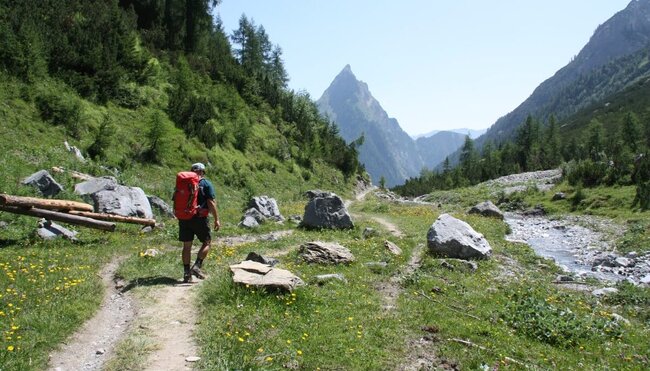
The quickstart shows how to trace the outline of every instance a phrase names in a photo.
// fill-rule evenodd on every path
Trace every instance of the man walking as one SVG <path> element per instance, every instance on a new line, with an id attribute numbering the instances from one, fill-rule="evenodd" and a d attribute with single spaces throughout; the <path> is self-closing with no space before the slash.
<path id="1" fill-rule="evenodd" d="M 183 282 L 187 283 L 192 281 L 193 275 L 201 279 L 206 278 L 201 270 L 203 261 L 207 256 L 210 249 L 211 241 L 211 231 L 208 219 L 208 215 L 212 215 L 214 219 L 214 230 L 218 231 L 221 225 L 217 211 L 216 196 L 214 188 L 210 181 L 204 178 L 205 172 L 205 165 L 201 163 L 196 163 L 191 166 L 191 171 L 195 173 L 200 177 L 198 195 L 198 211 L 195 216 L 190 219 L 186 220 L 179 219 L 179 240 L 183 243 L 182 258 L 184 269 Z M 191 251 L 195 235 L 202 244 L 197 254 L 196 260 L 190 269 Z"/>

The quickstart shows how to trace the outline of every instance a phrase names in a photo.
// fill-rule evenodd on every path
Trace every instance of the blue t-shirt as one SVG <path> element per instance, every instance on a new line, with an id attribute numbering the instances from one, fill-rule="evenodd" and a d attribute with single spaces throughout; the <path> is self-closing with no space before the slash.
<path id="1" fill-rule="evenodd" d="M 198 203 L 199 208 L 208 209 L 207 203 L 207 199 L 216 200 L 216 195 L 215 190 L 213 186 L 209 180 L 202 178 L 199 183 L 199 190 L 197 203 Z"/>

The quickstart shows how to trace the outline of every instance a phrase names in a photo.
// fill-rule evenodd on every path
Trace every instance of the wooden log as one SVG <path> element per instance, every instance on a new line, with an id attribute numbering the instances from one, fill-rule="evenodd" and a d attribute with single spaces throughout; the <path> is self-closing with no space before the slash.
<path id="1" fill-rule="evenodd" d="M 0 205 L 19 207 L 34 207 L 42 209 L 68 211 L 66 210 L 94 211 L 93 206 L 85 203 L 67 200 L 44 199 L 29 197 L 24 197 L 5 194 L 0 194 Z"/>
<path id="2" fill-rule="evenodd" d="M 0 211 L 4 211 L 12 213 L 36 217 L 41 217 L 50 220 L 58 221 L 106 231 L 114 231 L 116 227 L 115 223 L 97 220 L 90 218 L 49 210 L 40 209 L 31 207 L 32 208 L 27 208 L 12 206 L 4 206 L 0 205 Z"/>
<path id="3" fill-rule="evenodd" d="M 129 223 L 139 224 L 147 226 L 155 226 L 157 220 L 152 219 L 133 217 L 124 216 L 120 215 L 104 213 L 98 213 L 72 210 L 67 213 L 74 215 L 82 216 L 98 220 L 103 220 L 120 222 Z"/>

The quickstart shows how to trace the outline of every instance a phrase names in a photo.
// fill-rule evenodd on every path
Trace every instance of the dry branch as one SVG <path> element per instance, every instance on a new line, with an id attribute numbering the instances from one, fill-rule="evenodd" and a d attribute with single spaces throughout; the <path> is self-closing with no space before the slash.
<path id="1" fill-rule="evenodd" d="M 53 220 L 86 227 L 108 231 L 114 231 L 117 226 L 113 223 L 107 222 L 70 214 L 49 210 L 34 208 L 27 208 L 12 206 L 4 206 L 0 205 L 0 211 L 4 211 L 17 214 L 45 218 L 49 220 Z"/>
<path id="2" fill-rule="evenodd" d="M 464 345 L 470 347 L 474 347 L 484 351 L 487 351 L 493 353 L 493 351 L 485 347 L 472 342 L 467 340 L 459 339 L 455 338 L 451 338 L 446 340 L 456 342 Z M 507 356 L 502 357 L 508 361 L 517 364 L 526 368 L 528 368 L 528 365 L 522 362 Z"/>
<path id="3" fill-rule="evenodd" d="M 93 206 L 85 203 L 74 201 L 65 200 L 45 199 L 16 196 L 5 194 L 0 194 L 0 205 L 5 206 L 28 208 L 33 207 L 50 210 L 58 210 L 62 211 L 73 210 L 88 211 L 92 212 L 94 210 Z"/>
<path id="4" fill-rule="evenodd" d="M 72 215 L 76 215 L 90 218 L 98 220 L 103 220 L 120 222 L 137 224 L 154 227 L 156 223 L 155 219 L 151 219 L 134 217 L 123 216 L 114 214 L 102 213 L 97 213 L 81 211 L 72 210 L 67 213 Z"/>

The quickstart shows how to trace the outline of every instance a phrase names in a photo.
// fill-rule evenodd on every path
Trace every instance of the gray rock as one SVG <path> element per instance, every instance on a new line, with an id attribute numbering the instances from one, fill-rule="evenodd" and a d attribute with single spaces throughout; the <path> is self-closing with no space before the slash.
<path id="1" fill-rule="evenodd" d="M 309 198 L 307 199 L 312 199 L 318 197 L 328 197 L 336 194 L 331 192 L 319 190 L 309 190 L 305 192 L 305 196 Z"/>
<path id="2" fill-rule="evenodd" d="M 244 261 L 239 264 L 231 265 L 230 269 L 233 275 L 233 282 L 239 284 L 289 291 L 293 291 L 296 287 L 304 285 L 303 281 L 292 273 L 286 270 L 271 267 L 261 263 L 250 261 Z"/>
<path id="3" fill-rule="evenodd" d="M 546 215 L 546 211 L 542 204 L 534 206 L 534 208 L 526 210 L 522 213 L 522 215 L 531 217 L 536 216 L 542 216 Z"/>
<path id="4" fill-rule="evenodd" d="M 284 221 L 285 219 L 281 214 L 278 206 L 276 200 L 267 196 L 257 196 L 259 197 L 254 197 L 249 201 L 248 208 L 252 208 L 258 211 L 263 215 L 265 219 L 271 219 L 277 221 Z"/>
<path id="5" fill-rule="evenodd" d="M 277 259 L 273 258 L 266 257 L 258 254 L 254 252 L 250 252 L 247 256 L 245 260 L 248 261 L 252 261 L 268 265 L 272 267 L 278 264 L 279 262 Z"/>
<path id="6" fill-rule="evenodd" d="M 174 213 L 172 207 L 163 200 L 160 198 L 156 196 L 149 195 L 147 198 L 152 208 L 157 210 L 163 215 L 167 217 L 174 217 Z"/>
<path id="7" fill-rule="evenodd" d="M 119 185 L 117 181 L 114 177 L 106 176 L 108 177 L 101 177 L 93 178 L 75 185 L 75 193 L 82 196 L 89 195 L 98 192 L 102 190 L 111 190 L 115 189 Z"/>
<path id="8" fill-rule="evenodd" d="M 467 212 L 470 214 L 477 214 L 488 217 L 494 217 L 502 220 L 504 217 L 502 211 L 495 205 L 490 201 L 485 201 L 474 206 Z"/>
<path id="9" fill-rule="evenodd" d="M 592 293 L 593 295 L 599 297 L 608 295 L 613 294 L 618 292 L 619 290 L 613 287 L 606 287 L 604 288 L 599 289 L 592 291 Z"/>
<path id="10" fill-rule="evenodd" d="M 612 317 L 615 322 L 619 324 L 623 324 L 627 326 L 628 326 L 631 324 L 629 320 L 628 320 L 622 316 L 616 313 L 612 313 Z"/>
<path id="11" fill-rule="evenodd" d="M 305 243 L 299 247 L 299 256 L 308 263 L 331 264 L 341 264 L 339 263 L 347 264 L 352 262 L 356 259 L 350 251 L 350 250 L 338 244 L 318 241 Z"/>
<path id="12" fill-rule="evenodd" d="M 639 280 L 641 284 L 650 285 L 650 274 L 647 274 Z"/>
<path id="13" fill-rule="evenodd" d="M 186 357 L 185 361 L 190 363 L 197 362 L 202 359 L 200 358 L 202 357 L 194 356 L 188 356 L 190 357 Z"/>
<path id="14" fill-rule="evenodd" d="M 558 275 L 556 278 L 556 282 L 573 282 L 574 280 L 575 279 L 571 276 L 565 275 Z"/>
<path id="15" fill-rule="evenodd" d="M 321 285 L 326 284 L 324 283 L 335 281 L 339 281 L 345 283 L 347 283 L 347 279 L 345 278 L 343 274 L 337 273 L 335 274 L 327 274 L 319 275 L 315 276 L 313 280 L 316 284 Z"/>
<path id="16" fill-rule="evenodd" d="M 309 191 L 314 193 L 305 208 L 303 219 L 300 226 L 311 229 L 348 229 L 354 227 L 352 220 L 343 202 L 340 197 L 333 193 L 318 191 Z"/>
<path id="17" fill-rule="evenodd" d="M 377 235 L 377 231 L 374 228 L 366 227 L 362 233 L 362 237 L 365 239 L 372 237 Z"/>
<path id="18" fill-rule="evenodd" d="M 26 185 L 30 185 L 36 187 L 40 192 L 44 196 L 54 196 L 64 189 L 50 174 L 47 170 L 41 170 L 22 180 L 22 184 Z"/>
<path id="19" fill-rule="evenodd" d="M 266 217 L 258 210 L 254 208 L 251 208 L 247 209 L 242 218 L 242 220 L 246 217 L 250 217 L 254 218 L 257 222 L 258 224 L 262 224 L 266 221 Z"/>
<path id="20" fill-rule="evenodd" d="M 77 241 L 76 234 L 77 236 L 78 232 L 70 230 L 62 226 L 45 219 L 41 219 L 38 224 L 38 228 L 37 232 L 38 236 L 45 240 L 52 240 L 58 238 L 65 238 L 72 241 Z"/>
<path id="21" fill-rule="evenodd" d="M 489 258 L 492 251 L 488 242 L 483 235 L 475 231 L 470 225 L 465 222 L 455 218 L 448 214 L 442 214 L 438 218 L 432 225 L 429 230 L 427 236 L 428 248 L 433 254 L 447 257 L 463 259 L 477 258 L 482 259 Z"/>
<path id="22" fill-rule="evenodd" d="M 91 198 L 94 203 L 94 208 L 96 212 L 114 214 L 125 216 L 133 216 L 143 218 L 153 218 L 153 213 L 148 200 L 143 190 L 138 187 L 130 187 L 118 185 L 113 189 L 109 189 L 101 190 L 90 195 Z"/>
<path id="23" fill-rule="evenodd" d="M 5 229 L 7 228 L 9 224 L 8 223 L 4 221 L 0 221 L 0 229 Z"/>
<path id="24" fill-rule="evenodd" d="M 396 256 L 398 256 L 402 254 L 402 250 L 394 243 L 390 241 L 386 240 L 385 242 L 384 240 L 384 247 L 392 254 Z"/>
<path id="25" fill-rule="evenodd" d="M 619 257 L 614 260 L 614 266 L 617 267 L 633 267 L 635 264 L 634 260 L 624 257 Z"/>
<path id="26" fill-rule="evenodd" d="M 72 146 L 66 141 L 64 141 L 64 145 L 65 145 L 67 151 L 73 153 L 78 160 L 82 162 L 85 162 L 85 159 L 80 150 L 76 146 Z"/>
<path id="27" fill-rule="evenodd" d="M 238 225 L 240 227 L 251 229 L 259 227 L 259 224 L 255 218 L 251 216 L 244 216 L 243 218 Z"/>
<path id="28" fill-rule="evenodd" d="M 296 224 L 300 224 L 302 220 L 302 216 L 298 215 L 291 215 L 290 217 L 289 215 L 289 220 L 294 223 Z"/>
<path id="29" fill-rule="evenodd" d="M 153 227 L 151 226 L 145 226 L 140 229 L 140 233 L 144 234 L 151 233 L 153 231 Z"/>
<path id="30" fill-rule="evenodd" d="M 563 200 L 566 199 L 566 194 L 562 192 L 558 192 L 557 194 L 556 192 L 552 198 L 552 202 L 553 201 Z"/>

